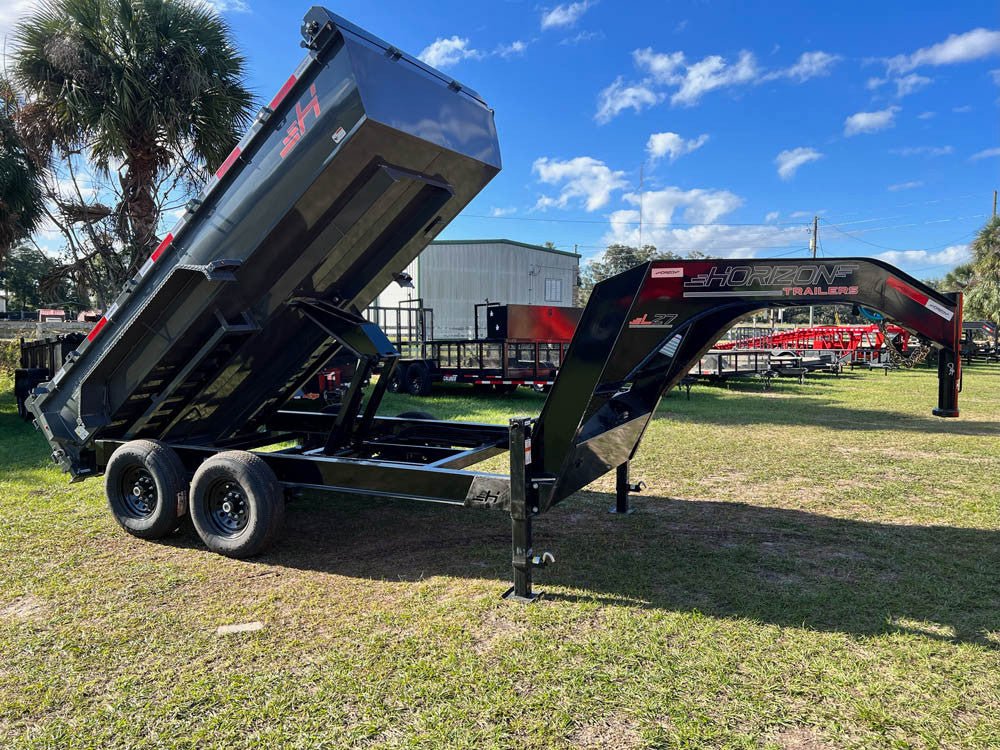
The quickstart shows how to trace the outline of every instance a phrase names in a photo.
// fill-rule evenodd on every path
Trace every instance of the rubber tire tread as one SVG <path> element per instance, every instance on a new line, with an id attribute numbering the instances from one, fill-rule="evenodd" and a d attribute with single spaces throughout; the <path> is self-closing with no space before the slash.
<path id="1" fill-rule="evenodd" d="M 135 440 L 124 444 L 114 451 L 105 469 L 105 493 L 111 512 L 120 526 L 131 535 L 144 539 L 151 540 L 163 538 L 178 528 L 182 513 L 178 513 L 178 496 L 187 490 L 187 471 L 176 452 L 161 442 L 150 440 Z M 153 514 L 146 518 L 138 519 L 128 515 L 123 506 L 118 507 L 117 487 L 125 470 L 136 463 L 142 464 L 151 475 L 157 488 L 158 502 Z"/>
<path id="2" fill-rule="evenodd" d="M 280 534 L 285 519 L 285 502 L 283 489 L 272 470 L 262 458 L 245 451 L 226 451 L 215 455 L 203 462 L 195 474 L 191 484 L 190 512 L 196 532 L 210 550 L 225 556 L 240 559 L 256 556 L 269 548 Z M 216 481 L 224 478 L 237 482 L 245 493 L 251 508 L 251 517 L 247 526 L 237 536 L 225 536 L 213 531 L 204 509 L 204 495 Z"/>

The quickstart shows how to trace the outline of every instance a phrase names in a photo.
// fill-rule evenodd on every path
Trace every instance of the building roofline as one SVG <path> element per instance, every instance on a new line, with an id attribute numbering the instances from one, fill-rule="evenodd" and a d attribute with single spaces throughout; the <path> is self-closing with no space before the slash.
<path id="1" fill-rule="evenodd" d="M 544 246 L 506 239 L 468 239 L 464 240 L 434 240 L 429 245 L 460 245 L 501 244 L 499 243 L 508 244 L 534 250 L 556 254 L 575 258 L 579 260 L 582 256 L 577 253 L 550 248 Z"/>

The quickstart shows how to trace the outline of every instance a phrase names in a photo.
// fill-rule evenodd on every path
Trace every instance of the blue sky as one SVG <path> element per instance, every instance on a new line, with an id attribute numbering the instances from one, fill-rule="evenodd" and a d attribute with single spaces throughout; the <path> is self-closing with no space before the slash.
<path id="1" fill-rule="evenodd" d="M 443 238 L 502 237 L 540 243 L 549 240 L 590 257 L 611 241 L 638 242 L 640 169 L 643 176 L 643 241 L 682 253 L 697 249 L 720 255 L 793 257 L 806 254 L 812 215 L 819 213 L 821 249 L 825 255 L 880 255 L 921 277 L 940 276 L 966 256 L 964 247 L 991 211 L 992 191 L 1000 185 L 1000 4 L 994 1 L 937 2 L 742 3 L 701 0 L 668 2 L 595 0 L 558 4 L 528 0 L 458 1 L 347 0 L 330 4 L 331 10 L 431 63 L 480 92 L 495 110 L 505 169 L 443 234 Z M 216 0 L 249 59 L 250 83 L 261 100 L 267 100 L 302 58 L 297 26 L 308 5 L 268 0 Z M 12 6 L 31 7 L 25 0 L 1 0 L 0 25 Z"/>

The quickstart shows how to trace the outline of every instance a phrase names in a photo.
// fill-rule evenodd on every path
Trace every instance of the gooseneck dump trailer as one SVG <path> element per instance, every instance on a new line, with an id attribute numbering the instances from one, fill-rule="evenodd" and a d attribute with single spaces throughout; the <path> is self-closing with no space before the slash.
<path id="1" fill-rule="evenodd" d="M 610 470 L 618 469 L 618 509 L 628 506 L 630 461 L 660 399 L 736 319 L 760 308 L 828 303 L 858 304 L 878 311 L 938 346 L 938 416 L 957 417 L 961 297 L 938 293 L 882 262 L 859 258 L 813 261 L 668 261 L 647 263 L 596 285 L 539 417 L 499 426 L 380 416 L 376 413 L 399 352 L 361 312 L 501 169 L 492 112 L 476 93 L 317 6 L 306 15 L 302 29 L 307 56 L 188 211 L 87 337 L 49 381 L 35 389 L 28 405 L 53 450 L 53 459 L 76 479 L 104 473 L 109 505 L 122 527 L 139 537 L 156 538 L 172 532 L 187 511 L 209 549 L 239 558 L 260 552 L 273 540 L 283 517 L 286 491 L 311 490 L 408 499 L 506 511 L 512 518 L 514 597 L 532 597 L 532 569 L 548 560 L 532 550 L 532 520 Z M 384 374 L 367 395 L 357 376 L 335 414 L 285 411 L 282 405 L 334 355 L 346 351 L 356 356 L 362 376 L 381 366 Z M 505 476 L 472 471 L 469 467 L 509 449 L 511 470 Z"/>

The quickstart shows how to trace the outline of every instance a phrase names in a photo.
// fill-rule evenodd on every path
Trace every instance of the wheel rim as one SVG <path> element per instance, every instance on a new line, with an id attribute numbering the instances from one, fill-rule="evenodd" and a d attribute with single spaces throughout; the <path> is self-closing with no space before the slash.
<path id="1" fill-rule="evenodd" d="M 122 476 L 120 491 L 124 507 L 129 516 L 140 519 L 149 517 L 155 512 L 158 502 L 158 495 L 155 482 L 150 472 L 143 466 L 132 466 Z"/>
<path id="2" fill-rule="evenodd" d="M 242 487 L 235 482 L 226 480 L 217 482 L 206 495 L 206 514 L 213 532 L 225 536 L 236 536 L 245 529 L 249 521 L 250 513 L 250 504 L 246 494 Z"/>

